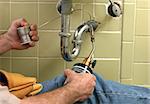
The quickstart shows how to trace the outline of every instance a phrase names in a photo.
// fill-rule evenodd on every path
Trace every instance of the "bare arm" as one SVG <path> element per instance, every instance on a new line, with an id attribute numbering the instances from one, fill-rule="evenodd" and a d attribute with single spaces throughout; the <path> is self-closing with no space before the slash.
<path id="1" fill-rule="evenodd" d="M 8 40 L 5 36 L 4 34 L 2 35 L 0 35 L 0 54 L 1 54 L 10 50 L 11 49 L 11 45 Z M 6 34 L 6 33 L 5 32 L 5 34 Z"/>
<path id="2" fill-rule="evenodd" d="M 68 84 L 63 87 L 53 91 L 45 93 L 46 94 L 36 95 L 38 96 L 29 97 L 25 99 L 21 100 L 21 104 L 73 104 L 74 102 L 88 98 L 92 93 L 95 85 L 95 77 L 93 75 L 89 74 L 79 74 L 74 72 L 70 70 L 66 70 L 65 73 L 69 82 L 68 83 Z"/>
<path id="3" fill-rule="evenodd" d="M 75 93 L 75 91 L 73 91 L 73 89 L 67 85 L 68 86 L 63 87 L 53 91 L 43 94 L 27 98 L 21 101 L 21 104 L 73 104 L 78 97 Z"/>

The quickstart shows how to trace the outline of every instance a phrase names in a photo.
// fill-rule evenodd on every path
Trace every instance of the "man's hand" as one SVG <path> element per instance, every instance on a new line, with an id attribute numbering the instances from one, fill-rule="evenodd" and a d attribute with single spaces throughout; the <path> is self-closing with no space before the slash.
<path id="1" fill-rule="evenodd" d="M 67 86 L 71 86 L 69 87 L 73 89 L 70 90 L 77 92 L 73 94 L 76 94 L 77 97 L 76 101 L 83 100 L 87 99 L 90 95 L 91 96 L 94 90 L 94 88 L 96 84 L 96 79 L 92 74 L 86 73 L 77 73 L 69 69 L 66 69 L 68 70 L 64 70 L 66 71 L 64 72 L 67 78 L 67 82 L 68 82 Z"/>
<path id="2" fill-rule="evenodd" d="M 4 36 L 8 41 L 11 46 L 11 49 L 16 49 L 18 50 L 27 49 L 27 48 L 35 46 L 35 42 L 39 40 L 38 36 L 37 35 L 38 31 L 37 33 L 37 26 L 35 25 L 30 25 L 30 30 L 31 28 L 30 34 L 29 32 L 32 41 L 31 42 L 31 43 L 23 45 L 21 44 L 21 40 L 19 38 L 19 34 L 18 36 L 17 29 L 18 27 L 22 27 L 28 25 L 29 25 L 25 19 L 21 18 L 21 19 L 14 20 L 11 25 L 7 33 L 5 34 L 4 35 Z"/>

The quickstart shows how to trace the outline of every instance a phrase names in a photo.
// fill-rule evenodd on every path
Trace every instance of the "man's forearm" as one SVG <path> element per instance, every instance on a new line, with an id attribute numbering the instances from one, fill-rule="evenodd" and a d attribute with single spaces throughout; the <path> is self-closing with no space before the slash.
<path id="1" fill-rule="evenodd" d="M 10 50 L 11 49 L 11 45 L 8 40 L 5 36 L 4 34 L 2 35 L 0 35 L 0 44 L 1 42 L 0 47 L 0 54 L 1 54 Z"/>
<path id="2" fill-rule="evenodd" d="M 53 91 L 45 93 L 40 95 L 29 97 L 25 99 L 24 98 L 21 102 L 21 104 L 73 104 L 78 97 L 78 93 L 77 95 L 75 90 L 74 92 L 74 89 L 70 88 L 72 87 L 67 85 L 63 87 Z"/>

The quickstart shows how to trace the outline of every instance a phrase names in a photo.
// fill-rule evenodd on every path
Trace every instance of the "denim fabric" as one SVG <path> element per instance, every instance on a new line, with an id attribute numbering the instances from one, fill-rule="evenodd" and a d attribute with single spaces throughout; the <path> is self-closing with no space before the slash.
<path id="1" fill-rule="evenodd" d="M 95 73 L 94 75 L 96 76 L 96 86 L 92 96 L 88 98 L 88 99 L 82 102 L 78 102 L 74 104 L 150 104 L 150 89 L 148 88 L 141 87 L 135 86 L 130 86 L 121 84 L 113 81 L 105 80 L 99 75 Z M 48 80 L 40 83 L 43 85 L 43 89 L 39 94 L 45 93 L 45 92 L 53 90 L 58 88 L 64 85 L 65 79 L 67 79 L 63 76 L 59 76 L 52 80 Z"/>

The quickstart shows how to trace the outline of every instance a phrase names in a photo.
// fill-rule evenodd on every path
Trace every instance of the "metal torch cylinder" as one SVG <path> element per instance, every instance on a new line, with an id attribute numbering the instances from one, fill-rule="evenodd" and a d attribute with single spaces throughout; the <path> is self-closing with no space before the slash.
<path id="1" fill-rule="evenodd" d="M 21 40 L 22 45 L 23 44 L 27 44 L 31 42 L 30 35 L 29 36 L 30 30 L 30 26 L 23 26 L 25 27 L 21 27 L 17 28 L 17 31 L 19 36 Z"/>

